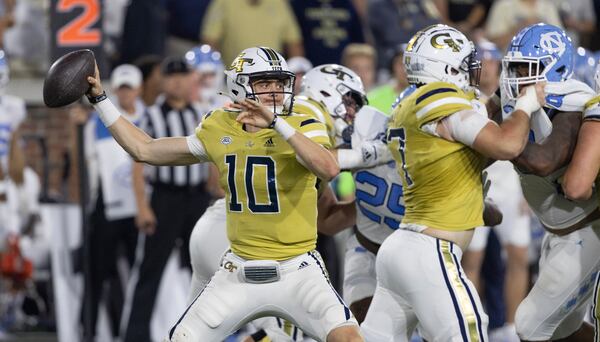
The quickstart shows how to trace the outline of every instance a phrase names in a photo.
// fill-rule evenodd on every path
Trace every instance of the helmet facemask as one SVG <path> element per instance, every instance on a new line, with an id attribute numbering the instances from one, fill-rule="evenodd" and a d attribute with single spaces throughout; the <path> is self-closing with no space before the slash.
<path id="1" fill-rule="evenodd" d="M 545 70 L 555 62 L 549 57 L 540 58 L 534 57 L 517 57 L 508 55 L 502 59 L 502 70 L 501 83 L 503 92 L 507 95 L 509 99 L 516 99 L 523 88 L 529 85 L 535 84 L 539 82 L 546 81 Z"/>
<path id="2" fill-rule="evenodd" d="M 294 95 L 293 89 L 295 80 L 295 75 L 290 72 L 285 72 L 269 72 L 253 74 L 249 79 L 248 86 L 251 91 L 247 93 L 247 97 L 252 99 L 270 108 L 276 115 L 291 115 Z M 264 91 L 256 88 L 255 85 L 262 81 L 278 81 L 282 86 L 281 90 L 271 90 Z M 270 95 L 272 104 L 268 104 L 262 103 L 261 98 L 266 96 L 264 95 Z M 276 98 L 278 94 L 281 94 L 281 99 Z"/>
<path id="3" fill-rule="evenodd" d="M 337 88 L 341 95 L 341 104 L 338 105 L 335 110 L 336 114 L 332 115 L 337 138 L 338 138 L 338 143 L 350 143 L 352 134 L 354 130 L 353 124 L 357 113 L 364 105 L 368 104 L 368 100 L 364 95 L 349 88 L 343 84 L 339 84 Z"/>
<path id="4" fill-rule="evenodd" d="M 461 70 L 466 71 L 469 76 L 469 87 L 479 87 L 480 83 L 480 79 L 482 66 L 480 60 L 476 58 L 476 51 L 473 47 L 472 53 L 464 59 L 461 65 Z"/>

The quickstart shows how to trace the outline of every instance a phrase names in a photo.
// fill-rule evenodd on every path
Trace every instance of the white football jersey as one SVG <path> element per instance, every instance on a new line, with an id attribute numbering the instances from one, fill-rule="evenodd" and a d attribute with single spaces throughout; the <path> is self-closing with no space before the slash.
<path id="1" fill-rule="evenodd" d="M 562 176 L 567 168 L 565 167 L 546 177 L 541 177 L 530 174 L 526 174 L 519 172 L 523 192 L 528 204 L 544 225 L 552 229 L 561 229 L 566 228 L 582 220 L 598 207 L 596 192 L 595 188 L 590 200 L 582 201 L 571 201 L 565 198 L 564 194 L 558 192 L 561 187 L 558 181 Z"/>
<path id="2" fill-rule="evenodd" d="M 590 200 L 577 202 L 566 199 L 561 190 L 561 186 L 558 181 L 565 172 L 566 167 L 546 177 L 541 177 L 530 174 L 519 173 L 524 196 L 531 208 L 545 226 L 552 229 L 564 229 L 580 221 L 593 211 L 598 206 L 595 191 Z M 569 80 L 562 82 L 548 82 L 545 88 L 547 107 L 566 112 L 575 111 L 584 111 L 586 103 L 594 96 L 594 92 L 586 85 L 576 80 Z M 543 108 L 532 115 L 532 131 L 529 136 L 537 143 L 543 142 L 552 131 L 552 124 Z M 503 95 L 502 100 L 502 108 L 504 117 L 513 111 L 515 101 L 510 101 Z"/>
<path id="3" fill-rule="evenodd" d="M 380 244 L 398 227 L 404 213 L 402 182 L 396 169 L 395 162 L 391 162 L 368 169 L 358 170 L 354 175 L 356 186 L 356 200 L 357 214 L 356 225 L 358 230 L 371 241 Z M 365 106 L 357 114 L 354 124 L 355 130 L 352 137 L 352 146 L 360 146 L 360 141 L 380 139 L 386 133 L 389 117 L 371 107 Z"/>

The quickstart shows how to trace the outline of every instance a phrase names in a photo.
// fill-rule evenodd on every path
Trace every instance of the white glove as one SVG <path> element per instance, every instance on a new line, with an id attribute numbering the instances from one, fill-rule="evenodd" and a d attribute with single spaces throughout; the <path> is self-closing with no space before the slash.
<path id="1" fill-rule="evenodd" d="M 387 145 L 383 142 L 379 140 L 373 140 L 371 141 L 364 141 L 360 146 L 363 158 L 363 164 L 365 168 L 371 167 L 389 162 L 393 159 L 392 155 Z"/>
<path id="2" fill-rule="evenodd" d="M 368 168 L 386 163 L 392 160 L 392 156 L 386 144 L 379 140 L 373 140 L 369 141 L 362 141 L 359 146 L 355 146 L 351 149 L 337 149 L 338 163 L 341 169 L 346 170 Z"/>
<path id="3" fill-rule="evenodd" d="M 521 110 L 524 111 L 530 118 L 532 113 L 541 109 L 541 105 L 538 101 L 535 86 L 531 85 L 526 87 L 524 93 L 518 97 L 513 111 Z"/>

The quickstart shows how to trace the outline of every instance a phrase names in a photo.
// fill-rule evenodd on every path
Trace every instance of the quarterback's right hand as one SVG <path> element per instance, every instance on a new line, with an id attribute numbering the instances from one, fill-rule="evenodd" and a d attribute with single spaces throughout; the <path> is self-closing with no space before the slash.
<path id="1" fill-rule="evenodd" d="M 152 209 L 148 205 L 144 205 L 139 207 L 138 213 L 135 219 L 136 225 L 140 232 L 144 233 L 148 235 L 154 235 L 156 228 L 156 218 Z"/>
<path id="2" fill-rule="evenodd" d="M 100 76 L 98 67 L 96 62 L 95 67 L 95 75 L 94 77 L 88 76 L 87 80 L 90 85 L 90 87 L 87 93 L 85 93 L 89 96 L 94 97 L 100 96 L 104 91 L 100 80 Z"/>

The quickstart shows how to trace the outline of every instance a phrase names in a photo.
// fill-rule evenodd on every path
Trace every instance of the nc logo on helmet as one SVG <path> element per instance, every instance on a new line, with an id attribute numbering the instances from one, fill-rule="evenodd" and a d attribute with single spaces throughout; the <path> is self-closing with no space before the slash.
<path id="1" fill-rule="evenodd" d="M 245 53 L 243 53 L 238 56 L 227 70 L 234 70 L 239 73 L 243 71 L 244 65 L 246 62 L 250 65 L 254 65 L 253 59 L 249 58 L 243 58 L 244 54 Z"/>
<path id="2" fill-rule="evenodd" d="M 558 32 L 547 32 L 540 35 L 540 47 L 544 50 L 550 53 L 557 53 L 562 56 L 566 48 L 566 45 L 562 38 L 561 34 Z"/>
<path id="3" fill-rule="evenodd" d="M 444 49 L 448 47 L 450 48 L 455 52 L 460 52 L 463 43 L 465 42 L 461 39 L 454 40 L 449 33 L 441 33 L 436 35 L 431 38 L 431 45 L 438 49 Z"/>

